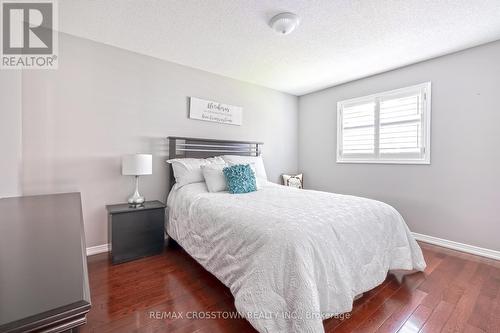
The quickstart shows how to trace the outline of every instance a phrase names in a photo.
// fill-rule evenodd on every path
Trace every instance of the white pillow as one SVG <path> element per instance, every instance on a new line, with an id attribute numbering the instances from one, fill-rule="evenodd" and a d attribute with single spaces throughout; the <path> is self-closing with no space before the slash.
<path id="1" fill-rule="evenodd" d="M 256 178 L 261 179 L 267 180 L 267 176 L 263 161 L 262 156 L 250 156 L 230 155 L 223 155 L 222 158 L 229 164 L 249 164 L 254 166 L 255 170 L 255 174 Z"/>
<path id="2" fill-rule="evenodd" d="M 223 173 L 223 169 L 228 165 L 225 164 L 210 164 L 201 166 L 202 173 L 206 183 L 209 192 L 216 192 L 227 191 L 227 183 L 225 177 Z"/>
<path id="3" fill-rule="evenodd" d="M 180 158 L 167 160 L 168 163 L 172 164 L 175 179 L 179 187 L 192 183 L 204 182 L 204 178 L 202 173 L 201 166 L 205 165 L 216 164 L 225 164 L 225 161 L 220 157 L 214 157 L 212 158 L 203 159 L 191 158 Z"/>

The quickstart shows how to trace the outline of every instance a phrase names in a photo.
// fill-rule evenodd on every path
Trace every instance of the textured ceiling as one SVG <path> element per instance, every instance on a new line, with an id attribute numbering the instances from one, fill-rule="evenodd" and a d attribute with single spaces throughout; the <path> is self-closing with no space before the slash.
<path id="1" fill-rule="evenodd" d="M 459 50 L 500 39 L 500 0 L 291 0 L 287 1 L 269 0 L 66 0 L 59 1 L 60 19 L 60 31 L 218 74 L 299 95 Z M 291 35 L 279 36 L 266 25 L 270 18 L 281 11 L 292 11 L 300 16 L 301 24 Z"/>

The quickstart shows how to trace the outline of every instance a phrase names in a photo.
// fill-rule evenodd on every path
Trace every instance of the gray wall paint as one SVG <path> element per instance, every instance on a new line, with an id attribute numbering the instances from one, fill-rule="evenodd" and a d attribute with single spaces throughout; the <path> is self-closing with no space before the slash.
<path id="1" fill-rule="evenodd" d="M 0 102 L 0 141 L 1 145 L 0 152 L 1 159 L 0 164 L 0 197 L 16 196 L 21 194 L 21 185 L 20 187 L 22 148 L 22 120 L 21 97 L 21 73 L 18 71 L 12 71 L 4 70 L 0 72 L 0 89 L 1 93 Z"/>
<path id="2" fill-rule="evenodd" d="M 133 178 L 120 175 L 121 156 L 128 153 L 141 152 L 154 154 L 153 175 L 141 177 L 141 192 L 149 199 L 165 200 L 167 187 L 166 144 L 165 137 L 174 135 L 241 140 L 259 140 L 265 142 L 263 154 L 270 180 L 278 182 L 280 173 L 297 171 L 297 137 L 298 101 L 297 97 L 115 48 L 67 35 L 60 34 L 60 65 L 57 71 L 25 71 L 22 78 L 23 92 L 23 161 L 23 194 L 74 191 L 81 191 L 88 247 L 107 243 L 106 204 L 124 202 L 133 189 Z M 243 126 L 236 126 L 219 124 L 188 119 L 188 96 L 195 96 L 244 107 Z"/>
<path id="3" fill-rule="evenodd" d="M 399 210 L 405 218 L 412 231 L 500 251 L 499 237 L 500 233 L 500 129 L 500 110 L 498 100 L 500 96 L 500 41 L 482 46 L 303 96 L 299 100 L 299 169 L 304 172 L 305 185 L 309 188 L 369 197 L 387 202 Z M 412 85 L 432 80 L 431 165 L 336 164 L 335 160 L 336 152 L 336 103 L 341 100 Z"/>

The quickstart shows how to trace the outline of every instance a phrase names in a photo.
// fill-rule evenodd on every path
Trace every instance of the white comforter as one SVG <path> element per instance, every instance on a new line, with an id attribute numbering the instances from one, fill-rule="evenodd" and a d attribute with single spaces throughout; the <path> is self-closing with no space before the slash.
<path id="1" fill-rule="evenodd" d="M 282 186 L 268 184 L 256 192 L 245 194 L 208 193 L 204 183 L 189 184 L 171 192 L 168 201 L 169 211 L 168 234 L 178 242 L 187 252 L 228 287 L 234 296 L 236 309 L 260 332 L 324 332 L 322 318 L 351 311 L 354 297 L 379 285 L 391 269 L 424 270 L 425 264 L 421 251 L 400 214 L 392 207 L 384 203 L 363 198 L 316 191 L 294 189 Z"/>

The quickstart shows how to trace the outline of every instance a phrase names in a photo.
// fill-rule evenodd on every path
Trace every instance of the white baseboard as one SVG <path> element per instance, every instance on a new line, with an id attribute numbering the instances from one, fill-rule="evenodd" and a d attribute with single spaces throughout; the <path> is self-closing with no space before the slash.
<path id="1" fill-rule="evenodd" d="M 493 250 L 470 245 L 449 240 L 439 238 L 418 233 L 412 232 L 412 233 L 416 240 L 451 249 L 471 254 L 493 259 L 500 260 L 500 251 Z M 108 252 L 111 250 L 109 244 L 104 244 L 96 246 L 86 248 L 87 256 Z"/>
<path id="2" fill-rule="evenodd" d="M 98 246 L 88 247 L 86 249 L 87 256 L 89 256 L 102 253 L 109 252 L 111 251 L 111 247 L 109 243 L 105 244 L 99 245 Z M 168 238 L 168 237 L 165 233 L 165 240 L 169 239 Z"/>
<path id="3" fill-rule="evenodd" d="M 500 260 L 500 251 L 493 250 L 457 242 L 426 235 L 413 232 L 412 233 L 416 240 L 451 249 L 471 254 L 493 259 Z"/>
<path id="4" fill-rule="evenodd" d="M 86 250 L 87 256 L 89 256 L 101 253 L 109 252 L 110 248 L 109 244 L 104 244 L 100 245 L 91 247 L 87 247 Z"/>

